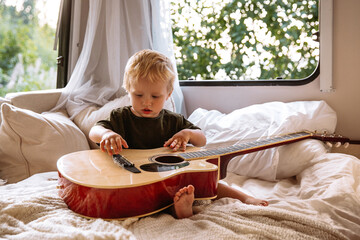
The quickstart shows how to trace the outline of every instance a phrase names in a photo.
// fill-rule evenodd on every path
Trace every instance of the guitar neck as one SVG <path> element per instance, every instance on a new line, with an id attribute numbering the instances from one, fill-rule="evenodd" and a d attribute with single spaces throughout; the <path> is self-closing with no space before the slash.
<path id="1" fill-rule="evenodd" d="M 297 133 L 287 134 L 287 135 L 269 138 L 270 139 L 259 140 L 251 142 L 247 142 L 230 146 L 219 148 L 217 149 L 205 150 L 194 152 L 180 153 L 179 155 L 186 160 L 192 160 L 204 158 L 208 158 L 232 154 L 241 155 L 250 153 L 287 144 L 310 138 L 313 138 L 313 134 L 308 132 L 299 132 Z"/>

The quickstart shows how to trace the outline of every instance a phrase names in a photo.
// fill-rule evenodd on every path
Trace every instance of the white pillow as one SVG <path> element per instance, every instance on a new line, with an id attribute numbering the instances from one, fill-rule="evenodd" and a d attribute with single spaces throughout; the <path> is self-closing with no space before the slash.
<path id="1" fill-rule="evenodd" d="M 278 150 L 279 156 L 278 165 L 276 173 L 276 179 L 282 179 L 287 178 L 298 175 L 300 173 L 308 167 L 309 167 L 310 161 L 315 158 L 328 152 L 328 150 L 324 143 L 320 141 L 312 139 L 308 139 L 301 141 L 297 142 L 284 146 L 279 147 Z"/>
<path id="2" fill-rule="evenodd" d="M 11 101 L 5 98 L 1 97 L 0 98 L 0 108 L 2 104 L 5 103 L 9 103 L 10 105 Z M 1 114 L 0 117 L 0 125 L 1 123 L 2 120 L 1 119 Z"/>
<path id="3" fill-rule="evenodd" d="M 105 104 L 104 106 L 100 107 L 95 106 L 91 106 L 85 109 L 75 116 L 74 121 L 76 124 L 82 131 L 86 136 L 89 144 L 92 149 L 100 148 L 96 144 L 89 139 L 89 134 L 90 130 L 94 124 L 100 120 L 106 119 L 109 117 L 112 110 L 118 108 L 131 105 L 129 96 L 126 95 L 119 98 L 113 100 Z M 174 104 L 171 96 L 165 103 L 164 108 L 171 111 L 175 111 Z"/>
<path id="4" fill-rule="evenodd" d="M 233 144 L 244 142 L 249 142 L 273 136 L 277 136 L 305 130 L 313 131 L 317 130 L 319 131 L 326 130 L 330 133 L 334 132 L 336 124 L 336 113 L 323 101 L 299 101 L 290 103 L 276 102 L 271 102 L 262 104 L 258 104 L 236 110 L 228 114 L 221 113 L 215 110 L 209 111 L 201 108 L 197 109 L 190 115 L 189 120 L 203 130 L 207 139 L 208 145 L 217 145 L 221 143 L 226 142 Z M 272 181 L 276 180 L 277 171 L 279 164 L 279 155 L 278 148 L 273 148 L 244 155 L 234 157 L 230 162 L 227 170 L 240 175 Z M 292 157 L 291 161 L 298 162 L 302 161 L 301 153 L 299 155 Z M 281 170 L 279 176 L 287 175 Z M 296 169 L 289 169 L 289 172 L 296 172 Z M 288 164 L 295 168 L 299 168 L 296 165 Z"/>
<path id="5" fill-rule="evenodd" d="M 89 149 L 86 137 L 80 130 L 68 117 L 65 111 L 39 114 L 29 110 L 23 109 L 4 103 L 1 108 L 1 113 L 3 121 L 0 127 L 0 179 L 6 179 L 10 184 L 19 181 L 37 173 L 57 170 L 56 163 L 58 159 L 63 155 L 71 152 Z"/>

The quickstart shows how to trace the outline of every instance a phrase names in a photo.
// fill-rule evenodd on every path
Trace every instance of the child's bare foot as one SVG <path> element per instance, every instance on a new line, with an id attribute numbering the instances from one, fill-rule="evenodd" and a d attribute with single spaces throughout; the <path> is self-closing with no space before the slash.
<path id="1" fill-rule="evenodd" d="M 179 219 L 190 217 L 193 215 L 193 211 L 192 207 L 194 200 L 194 191 L 195 189 L 193 185 L 189 185 L 185 187 L 180 189 L 175 195 L 173 199 L 174 201 L 174 206 L 176 217 Z"/>
<path id="2" fill-rule="evenodd" d="M 268 206 L 270 204 L 265 200 L 259 199 L 249 196 L 249 197 L 245 199 L 244 203 L 254 205 L 264 206 Z"/>

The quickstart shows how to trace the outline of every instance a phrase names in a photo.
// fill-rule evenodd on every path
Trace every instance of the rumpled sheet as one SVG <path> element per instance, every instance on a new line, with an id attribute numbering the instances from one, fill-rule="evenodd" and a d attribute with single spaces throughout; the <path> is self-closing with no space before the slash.
<path id="1" fill-rule="evenodd" d="M 66 205 L 57 194 L 57 172 L 52 172 L 37 174 L 19 183 L 0 186 L 0 237 L 4 239 L 270 239 L 359 239 L 360 233 L 360 160 L 350 155 L 331 153 L 327 153 L 311 160 L 311 164 L 296 177 L 284 179 L 274 182 L 248 178 L 231 173 L 222 181 L 255 197 L 267 199 L 271 205 L 267 207 L 246 205 L 237 200 L 226 198 L 195 207 L 196 214 L 190 218 L 178 220 L 165 212 L 142 218 L 132 218 L 121 221 L 117 220 L 88 219 L 80 216 L 68 209 Z"/>
<path id="2" fill-rule="evenodd" d="M 324 101 L 297 101 L 288 103 L 280 102 L 270 102 L 252 105 L 244 108 L 238 109 L 226 114 L 215 110 L 208 110 L 200 108 L 196 109 L 189 117 L 190 121 L 202 129 L 207 139 L 208 145 L 218 145 L 223 143 L 227 144 L 231 143 L 234 144 L 264 139 L 273 136 L 279 136 L 287 134 L 306 130 L 322 132 L 326 130 L 329 134 L 335 131 L 337 119 L 336 112 Z M 279 148 L 271 148 L 265 150 L 243 155 L 236 156 L 230 162 L 227 169 L 231 172 L 241 175 L 271 181 L 277 179 L 277 170 L 280 165 L 280 157 Z M 308 153 L 304 150 L 300 157 Z M 298 146 L 299 151 L 303 150 L 302 146 Z M 305 156 L 306 162 L 309 156 Z"/>

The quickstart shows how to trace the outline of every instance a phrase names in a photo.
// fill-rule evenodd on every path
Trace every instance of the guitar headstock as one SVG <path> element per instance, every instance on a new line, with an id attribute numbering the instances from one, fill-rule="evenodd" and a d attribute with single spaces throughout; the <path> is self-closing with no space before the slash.
<path id="1" fill-rule="evenodd" d="M 343 144 L 346 149 L 349 145 L 350 139 L 346 137 L 342 136 L 338 134 L 330 134 L 325 131 L 322 133 L 318 133 L 316 132 L 312 133 L 312 134 L 311 138 L 323 141 L 324 142 L 330 147 L 335 146 L 335 147 L 339 147 Z"/>

